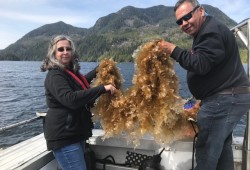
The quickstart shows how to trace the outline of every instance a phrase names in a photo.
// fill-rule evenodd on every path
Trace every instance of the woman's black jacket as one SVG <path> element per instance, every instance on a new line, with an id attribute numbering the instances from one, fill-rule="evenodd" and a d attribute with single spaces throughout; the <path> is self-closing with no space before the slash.
<path id="1" fill-rule="evenodd" d="M 91 113 L 89 109 L 91 104 L 103 93 L 105 93 L 105 89 L 103 85 L 102 85 L 84 90 L 82 88 L 73 78 L 64 71 L 60 69 L 53 69 L 49 70 L 44 83 L 45 87 L 45 92 L 48 109 L 47 114 L 44 120 L 44 133 L 47 144 L 48 150 L 55 149 L 71 144 L 85 140 L 89 138 L 92 134 L 93 124 L 91 118 Z M 85 75 L 89 83 L 96 75 L 96 71 L 94 70 Z"/>

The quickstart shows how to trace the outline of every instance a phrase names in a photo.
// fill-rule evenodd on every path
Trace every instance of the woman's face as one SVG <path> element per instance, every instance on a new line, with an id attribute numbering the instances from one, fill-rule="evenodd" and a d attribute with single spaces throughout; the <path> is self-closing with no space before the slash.
<path id="1" fill-rule="evenodd" d="M 61 62 L 63 65 L 68 66 L 72 60 L 72 49 L 70 44 L 68 40 L 61 40 L 56 43 L 56 50 L 55 55 L 57 60 Z"/>

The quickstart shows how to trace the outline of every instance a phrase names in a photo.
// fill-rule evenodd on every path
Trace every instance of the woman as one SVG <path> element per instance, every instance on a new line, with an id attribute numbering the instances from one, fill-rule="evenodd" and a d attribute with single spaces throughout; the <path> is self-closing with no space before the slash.
<path id="1" fill-rule="evenodd" d="M 76 170 L 86 170 L 86 165 L 84 157 L 84 152 L 85 142 L 92 134 L 93 122 L 92 124 L 90 107 L 100 95 L 106 92 L 115 93 L 116 88 L 110 84 L 106 85 L 100 85 L 90 89 L 89 84 L 96 75 L 96 68 L 85 76 L 84 76 L 79 73 L 80 68 L 77 57 L 74 44 L 70 38 L 63 35 L 59 35 L 52 39 L 49 45 L 48 53 L 41 67 L 41 71 L 48 71 L 45 81 L 45 92 L 48 108 L 49 108 L 46 116 L 44 120 L 44 133 L 48 150 L 52 150 L 55 157 L 63 170 L 68 170 L 72 169 Z"/>

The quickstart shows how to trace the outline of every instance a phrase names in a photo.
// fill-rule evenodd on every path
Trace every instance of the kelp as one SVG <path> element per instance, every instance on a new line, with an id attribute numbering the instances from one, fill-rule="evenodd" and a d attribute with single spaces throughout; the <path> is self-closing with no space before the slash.
<path id="1" fill-rule="evenodd" d="M 139 139 L 148 134 L 152 135 L 156 141 L 162 144 L 168 144 L 176 140 L 186 138 L 194 135 L 194 131 L 190 123 L 187 119 L 191 117 L 195 118 L 199 108 L 196 104 L 194 109 L 184 110 L 183 106 L 186 100 L 179 96 L 179 81 L 174 68 L 174 60 L 156 45 L 162 40 L 153 40 L 155 41 L 148 42 L 139 47 L 133 54 L 135 66 L 135 72 L 132 81 L 132 86 L 123 91 L 122 86 L 123 80 L 120 71 L 117 66 L 117 63 L 111 59 L 103 59 L 99 64 L 97 77 L 92 84 L 93 87 L 102 84 L 112 84 L 118 89 L 114 96 L 109 93 L 103 94 L 97 101 L 93 109 L 95 120 L 100 121 L 105 133 L 104 138 L 108 138 L 113 136 L 126 135 L 129 142 L 133 142 L 136 147 L 139 143 Z"/>

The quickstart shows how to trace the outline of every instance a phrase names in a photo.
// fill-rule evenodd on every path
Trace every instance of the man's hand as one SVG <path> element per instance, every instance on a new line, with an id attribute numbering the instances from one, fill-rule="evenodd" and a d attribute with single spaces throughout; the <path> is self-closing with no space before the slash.
<path id="1" fill-rule="evenodd" d="M 158 45 L 160 49 L 168 54 L 171 54 L 175 48 L 177 46 L 169 42 L 165 41 L 160 41 L 158 44 Z"/>

